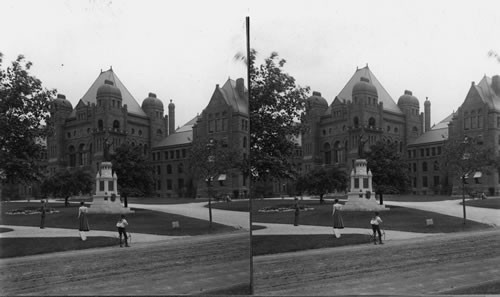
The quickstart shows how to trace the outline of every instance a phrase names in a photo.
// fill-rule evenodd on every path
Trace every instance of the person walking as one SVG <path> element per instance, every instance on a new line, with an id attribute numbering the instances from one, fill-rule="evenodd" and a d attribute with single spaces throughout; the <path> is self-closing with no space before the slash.
<path id="1" fill-rule="evenodd" d="M 43 200 L 41 200 L 41 206 L 40 210 L 41 214 L 40 229 L 44 229 L 45 220 L 46 214 L 46 202 Z"/>
<path id="2" fill-rule="evenodd" d="M 342 207 L 341 203 L 340 205 L 338 198 L 334 200 L 332 215 L 333 217 L 333 227 L 334 235 L 337 239 L 341 237 L 340 229 L 344 229 L 344 225 L 341 213 Z"/>
<path id="3" fill-rule="evenodd" d="M 382 239 L 382 234 L 380 228 L 380 223 L 381 225 L 383 221 L 382 220 L 380 217 L 378 212 L 375 212 L 370 222 L 372 227 L 373 233 L 374 244 L 376 245 L 377 244 L 376 235 L 378 232 L 379 240 L 379 244 L 383 244 Z"/>
<path id="4" fill-rule="evenodd" d="M 85 206 L 83 201 L 81 201 L 78 214 L 79 222 L 79 228 L 80 234 L 82 241 L 86 241 L 87 237 L 85 232 L 89 232 L 89 225 L 87 216 L 88 208 Z"/>
<path id="5" fill-rule="evenodd" d="M 128 225 L 128 223 L 124 214 L 122 214 L 116 225 L 116 226 L 118 229 L 120 243 L 120 247 L 124 246 L 123 245 L 122 240 L 122 235 L 123 235 L 125 243 L 125 247 L 129 247 L 128 240 L 127 231 L 126 233 L 126 228 Z"/>
<path id="6" fill-rule="evenodd" d="M 295 197 L 294 210 L 294 226 L 298 226 L 299 224 L 299 219 L 300 209 L 299 202 L 297 197 Z"/>

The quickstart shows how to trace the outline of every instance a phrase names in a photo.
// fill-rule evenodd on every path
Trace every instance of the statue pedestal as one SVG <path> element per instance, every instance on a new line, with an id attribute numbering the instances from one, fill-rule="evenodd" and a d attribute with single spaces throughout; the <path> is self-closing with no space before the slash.
<path id="1" fill-rule="evenodd" d="M 112 174 L 112 162 L 102 162 L 100 165 L 100 170 L 96 176 L 96 193 L 93 197 L 93 201 L 88 209 L 88 213 L 122 214 L 133 213 L 134 211 L 127 207 L 122 206 L 119 195 L 117 192 L 117 178 L 116 173 Z"/>
<path id="2" fill-rule="evenodd" d="M 351 171 L 350 178 L 350 190 L 348 193 L 348 200 L 342 209 L 348 211 L 383 211 L 390 209 L 384 205 L 380 205 L 375 198 L 375 192 L 373 192 L 372 181 L 372 175 L 371 171 L 367 170 L 367 161 L 363 159 L 357 159 L 355 162 L 355 168 Z"/>

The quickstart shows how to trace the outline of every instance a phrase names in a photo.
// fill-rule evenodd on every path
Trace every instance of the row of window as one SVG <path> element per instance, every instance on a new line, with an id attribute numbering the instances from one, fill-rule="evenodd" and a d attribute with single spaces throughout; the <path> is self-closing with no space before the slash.
<path id="1" fill-rule="evenodd" d="M 177 166 L 177 168 L 176 172 L 179 174 L 183 174 L 184 172 L 184 165 L 183 163 L 179 163 Z M 172 174 L 174 166 L 170 164 L 166 165 L 166 174 Z M 162 173 L 161 166 L 157 165 L 159 166 L 153 167 L 153 168 L 157 170 L 154 170 L 154 174 L 161 175 Z"/>
<path id="2" fill-rule="evenodd" d="M 185 149 L 178 149 L 176 150 L 171 150 L 162 152 L 164 153 L 158 152 L 153 152 L 152 155 L 152 160 L 155 161 L 170 160 L 187 158 L 187 150 Z M 163 159 L 162 156 L 162 154 L 163 155 Z"/>
<path id="3" fill-rule="evenodd" d="M 113 121 L 112 130 L 115 131 L 119 131 L 120 129 L 120 123 L 118 120 L 114 120 L 116 121 Z M 98 131 L 104 131 L 104 127 L 103 120 L 98 120 Z M 77 135 L 77 130 L 73 130 L 72 132 L 67 132 L 67 138 L 76 137 Z M 131 128 L 131 134 L 135 136 L 136 132 L 135 128 Z M 138 136 L 142 136 L 143 132 L 140 128 L 137 132 Z M 160 129 L 157 130 L 157 135 L 162 135 L 163 131 Z M 87 134 L 91 134 L 91 128 L 87 128 Z M 78 135 L 80 136 L 83 134 L 82 129 L 80 129 Z"/>
<path id="4" fill-rule="evenodd" d="M 367 100 L 362 100 L 362 98 L 358 98 L 357 96 L 354 96 L 354 103 L 356 104 L 360 103 L 364 103 L 368 105 L 376 105 L 377 103 L 377 99 L 378 98 L 374 97 L 367 96 Z"/>
<path id="5" fill-rule="evenodd" d="M 417 172 L 417 163 L 410 163 L 408 165 L 410 173 L 411 172 Z M 434 171 L 439 171 L 440 169 L 440 165 L 438 161 L 437 160 L 432 163 L 433 165 L 432 167 Z M 429 169 L 428 163 L 426 162 L 422 162 L 421 166 L 423 172 L 427 172 Z"/>
<path id="6" fill-rule="evenodd" d="M 440 180 L 440 176 L 433 176 L 433 184 L 431 185 L 429 185 L 428 178 L 427 176 L 422 176 L 421 182 L 422 180 L 422 187 L 426 188 L 428 187 L 439 186 L 441 185 Z M 415 176 L 412 180 L 412 186 L 415 188 L 417 188 L 417 179 Z"/>
<path id="7" fill-rule="evenodd" d="M 408 159 L 417 158 L 417 152 L 419 151 L 421 157 L 438 156 L 442 154 L 442 147 L 440 146 L 436 146 L 438 147 L 422 148 L 418 149 L 414 149 L 408 150 Z"/>
<path id="8" fill-rule="evenodd" d="M 475 129 L 481 129 L 483 126 L 483 120 L 482 111 L 483 110 L 479 109 L 478 110 L 467 111 L 464 112 L 464 130 Z"/>
<path id="9" fill-rule="evenodd" d="M 111 104 L 109 106 L 114 108 L 117 107 L 115 108 L 120 108 L 121 106 L 121 101 L 119 100 L 111 100 Z M 98 99 L 100 100 L 97 100 L 97 106 L 100 107 L 104 106 L 103 100 L 102 99 Z"/>

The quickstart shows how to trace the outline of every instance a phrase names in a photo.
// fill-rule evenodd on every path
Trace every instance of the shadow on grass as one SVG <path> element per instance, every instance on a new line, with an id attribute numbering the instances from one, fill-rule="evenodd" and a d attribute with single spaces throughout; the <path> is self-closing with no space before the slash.
<path id="1" fill-rule="evenodd" d="M 467 207 L 468 206 L 484 208 L 496 209 L 500 209 L 500 199 L 498 198 L 491 198 L 493 199 L 475 200 L 468 200 L 465 202 Z M 461 203 L 460 203 L 461 205 L 463 204 Z"/>
<path id="2" fill-rule="evenodd" d="M 200 294 L 201 295 L 211 295 L 215 296 L 226 295 L 251 295 L 251 289 L 249 284 L 236 284 L 238 285 L 233 285 L 227 288 L 218 289 L 214 290 L 206 291 Z"/>
<path id="3" fill-rule="evenodd" d="M 333 237 L 333 235 L 263 235 L 253 236 L 252 241 L 253 255 L 255 256 L 299 251 L 311 249 L 328 248 L 350 245 L 371 244 L 371 235 L 355 234 L 346 234 L 338 238 Z"/>
<path id="4" fill-rule="evenodd" d="M 446 233 L 479 230 L 491 228 L 491 226 L 474 221 L 468 220 L 464 227 L 462 218 L 426 211 L 409 208 L 392 206 L 389 211 L 379 212 L 384 222 L 383 227 L 387 230 L 392 230 L 423 233 Z M 294 212 L 260 212 L 259 210 L 271 207 L 274 208 L 285 208 L 293 206 L 293 200 L 285 200 L 275 199 L 273 200 L 257 200 L 253 201 L 253 211 L 252 218 L 253 224 L 258 225 L 262 223 L 293 224 L 294 218 Z M 317 201 L 304 200 L 299 202 L 302 206 L 306 206 L 313 209 L 299 212 L 300 225 L 328 226 L 332 226 L 332 202 L 326 202 L 322 204 Z M 342 213 L 344 224 L 346 227 L 371 229 L 370 220 L 374 212 L 366 211 L 343 211 Z M 229 210 L 240 210 L 247 206 L 248 201 L 234 202 L 229 203 L 221 203 L 213 205 L 217 208 L 221 208 Z M 433 219 L 433 226 L 427 226 L 427 219 Z"/>
<path id="5" fill-rule="evenodd" d="M 496 294 L 500 293 L 500 280 L 494 280 L 492 281 L 488 281 L 478 285 L 477 284 L 463 287 L 441 292 L 438 294 L 449 295 L 471 295 Z"/>
<path id="6" fill-rule="evenodd" d="M 209 229 L 209 224 L 207 221 L 173 214 L 143 209 L 134 209 L 135 213 L 128 214 L 127 219 L 129 223 L 127 230 L 132 233 L 140 233 L 162 235 L 180 236 L 189 235 L 198 235 L 229 232 L 237 230 L 233 227 L 215 223 L 212 223 L 212 229 Z M 78 206 L 74 205 L 65 208 L 63 203 L 50 203 L 49 207 L 57 210 L 60 212 L 47 214 L 45 220 L 45 227 L 50 228 L 65 228 L 78 230 Z M 16 202 L 10 202 L 1 204 L 0 225 L 26 226 L 39 227 L 40 221 L 40 214 L 24 215 L 9 215 L 5 212 L 16 209 L 38 206 L 38 203 Z M 116 223 L 120 215 L 114 214 L 88 214 L 88 217 L 91 230 L 116 231 Z M 174 228 L 171 223 L 175 221 L 179 223 L 180 228 Z"/>
<path id="7" fill-rule="evenodd" d="M 112 246 L 118 246 L 119 243 L 117 238 L 105 237 L 88 237 L 86 241 L 82 241 L 78 235 L 77 231 L 75 231 L 75 237 L 54 237 L 32 238 L 0 238 L 0 258 L 6 258 L 24 256 L 34 255 L 57 252 L 87 249 L 92 248 Z"/>

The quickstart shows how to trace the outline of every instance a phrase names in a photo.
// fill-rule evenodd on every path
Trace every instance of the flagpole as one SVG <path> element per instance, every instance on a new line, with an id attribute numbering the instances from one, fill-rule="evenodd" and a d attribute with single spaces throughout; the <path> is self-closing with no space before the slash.
<path id="1" fill-rule="evenodd" d="M 251 174 L 249 176 L 249 223 L 250 235 L 249 233 L 250 238 L 249 242 L 250 262 L 250 295 L 254 295 L 253 270 L 253 245 L 252 247 L 253 242 L 252 237 L 253 237 L 252 224 L 253 226 L 252 217 L 252 209 L 253 211 L 252 202 L 252 198 L 253 192 L 251 191 L 252 187 L 252 183 Z M 250 106 L 251 90 L 251 67 L 250 44 L 250 18 L 248 15 L 246 18 L 246 34 L 247 52 L 246 56 L 247 56 L 247 74 L 248 96 L 248 103 Z M 249 125 L 253 124 L 249 119 Z M 250 164 L 247 165 L 250 167 Z M 249 107 L 249 111 L 251 110 Z M 250 113 L 249 118 L 250 120 Z"/>

